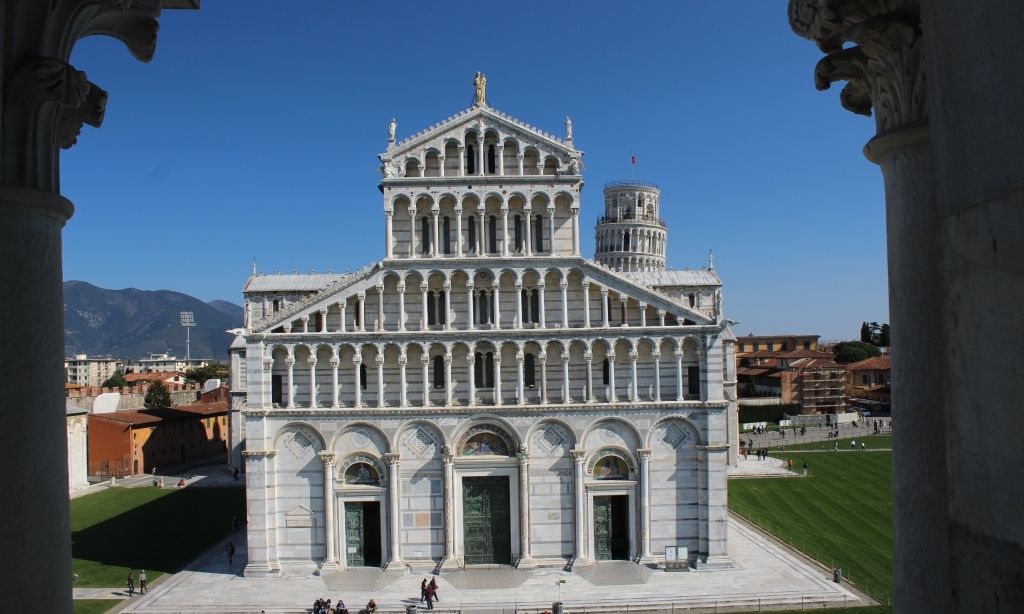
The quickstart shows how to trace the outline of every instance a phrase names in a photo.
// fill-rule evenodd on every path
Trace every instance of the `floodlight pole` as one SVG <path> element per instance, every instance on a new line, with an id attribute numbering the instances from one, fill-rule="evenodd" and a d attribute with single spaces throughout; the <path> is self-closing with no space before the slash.
<path id="1" fill-rule="evenodd" d="M 182 326 L 186 328 L 186 369 L 189 369 L 190 357 L 190 328 L 195 326 L 194 312 L 188 311 L 180 312 L 180 321 Z"/>

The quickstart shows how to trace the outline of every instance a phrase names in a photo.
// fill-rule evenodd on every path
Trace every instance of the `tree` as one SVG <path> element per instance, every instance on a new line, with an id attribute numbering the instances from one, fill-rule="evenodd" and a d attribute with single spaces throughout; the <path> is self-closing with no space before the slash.
<path id="1" fill-rule="evenodd" d="M 833 349 L 836 363 L 847 363 L 860 361 L 872 357 L 876 357 L 881 355 L 880 350 L 873 345 L 859 341 L 845 341 L 836 344 Z"/>
<path id="2" fill-rule="evenodd" d="M 207 380 L 220 377 L 221 372 L 226 371 L 226 366 L 219 363 L 212 363 L 207 365 L 187 370 L 185 374 L 185 378 L 187 382 L 202 384 Z"/>
<path id="3" fill-rule="evenodd" d="M 162 381 L 154 381 L 148 386 L 146 394 L 144 398 L 144 406 L 148 409 L 168 408 L 172 406 L 172 400 L 167 386 Z"/>
<path id="4" fill-rule="evenodd" d="M 879 336 L 879 340 L 877 345 L 881 347 L 890 347 L 890 325 L 886 323 L 882 325 L 881 330 Z"/>
<path id="5" fill-rule="evenodd" d="M 863 322 L 860 331 L 860 341 L 864 343 L 872 343 L 872 332 L 870 327 L 867 322 Z"/>
<path id="6" fill-rule="evenodd" d="M 101 386 L 107 388 L 120 388 L 129 387 L 129 383 L 124 379 L 124 373 L 120 370 L 116 370 L 113 375 L 102 382 Z"/>

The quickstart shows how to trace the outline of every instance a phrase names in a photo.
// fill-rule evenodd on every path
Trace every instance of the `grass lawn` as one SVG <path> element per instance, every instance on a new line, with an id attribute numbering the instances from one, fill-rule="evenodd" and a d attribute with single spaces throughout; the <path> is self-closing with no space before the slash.
<path id="1" fill-rule="evenodd" d="M 150 583 L 163 574 L 180 567 L 229 533 L 233 515 L 244 520 L 244 491 L 240 489 L 187 488 L 179 490 L 150 487 L 122 488 L 115 487 L 71 501 L 72 547 L 72 564 L 74 573 L 79 574 L 74 586 L 85 587 L 120 587 L 126 584 L 128 569 L 145 569 Z"/>
<path id="2" fill-rule="evenodd" d="M 101 614 L 122 603 L 120 600 L 107 600 L 99 599 L 97 600 L 75 600 L 73 603 L 73 614 Z"/>
<path id="3" fill-rule="evenodd" d="M 833 450 L 837 442 L 840 450 L 850 450 L 850 444 L 851 438 L 842 438 L 844 439 L 828 440 L 819 442 L 794 444 L 785 446 L 787 451 L 806 450 Z M 852 438 L 856 443 L 858 449 L 860 448 L 860 444 L 863 440 L 866 449 L 891 449 L 892 445 L 892 434 L 884 434 L 882 435 L 872 435 Z M 778 451 L 778 444 L 772 446 L 774 454 L 783 455 L 786 453 Z"/>
<path id="4" fill-rule="evenodd" d="M 789 452 L 772 454 L 780 459 L 792 458 L 795 469 L 808 462 L 811 478 L 730 480 L 729 485 L 729 508 L 824 564 L 842 568 L 844 576 L 877 599 L 887 602 L 892 590 L 892 454 L 887 452 L 834 454 Z"/>

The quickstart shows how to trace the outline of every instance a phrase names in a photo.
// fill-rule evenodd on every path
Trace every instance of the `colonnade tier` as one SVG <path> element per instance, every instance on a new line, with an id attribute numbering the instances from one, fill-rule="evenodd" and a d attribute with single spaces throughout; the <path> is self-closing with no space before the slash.
<path id="1" fill-rule="evenodd" d="M 493 127 L 482 129 L 472 128 L 464 131 L 460 136 L 450 134 L 440 140 L 419 147 L 414 151 L 406 151 L 403 142 L 398 148 L 381 155 L 382 169 L 385 180 L 399 178 L 480 177 L 525 176 L 557 176 L 565 174 L 579 175 L 578 159 L 574 169 L 573 159 L 563 151 L 559 152 L 534 142 L 524 141 L 510 134 L 503 134 Z M 418 135 L 408 140 L 414 142 Z"/>
<path id="2" fill-rule="evenodd" d="M 708 351 L 705 337 L 644 336 L 529 340 L 384 343 L 333 343 L 321 342 L 254 345 L 248 378 L 261 378 L 260 398 L 250 392 L 250 402 L 256 407 L 408 407 L 598 403 L 640 403 L 722 399 L 722 387 L 713 377 L 721 362 L 720 344 Z"/>
<path id="3" fill-rule="evenodd" d="M 496 185 L 494 190 L 487 188 L 479 192 L 444 192 L 437 194 L 420 191 L 400 191 L 386 189 L 384 195 L 386 258 L 433 258 L 443 256 L 467 257 L 508 256 L 578 256 L 580 236 L 578 187 L 571 186 L 543 191 L 517 189 L 506 195 Z"/>
<path id="4" fill-rule="evenodd" d="M 664 270 L 664 260 L 656 257 L 616 256 L 598 256 L 598 261 L 612 269 L 617 271 L 630 272 L 643 272 L 660 271 Z"/>
<path id="5" fill-rule="evenodd" d="M 595 253 L 599 260 L 602 255 L 621 253 L 631 255 L 646 255 L 664 258 L 667 244 L 667 232 L 662 229 L 619 225 L 599 224 L 595 232 Z"/>
<path id="6" fill-rule="evenodd" d="M 348 290 L 329 290 L 335 295 L 309 298 L 298 305 L 278 306 L 268 298 L 250 307 L 261 312 L 249 314 L 256 332 L 284 334 L 434 331 L 474 331 L 545 329 L 572 329 L 685 326 L 710 323 L 708 316 L 645 288 L 616 289 L 588 278 L 583 269 L 536 266 L 516 269 L 502 265 L 494 268 L 442 270 L 390 269 L 351 283 Z M 285 313 L 278 315 L 274 307 L 280 307 Z M 626 292 L 650 296 L 638 298 Z"/>

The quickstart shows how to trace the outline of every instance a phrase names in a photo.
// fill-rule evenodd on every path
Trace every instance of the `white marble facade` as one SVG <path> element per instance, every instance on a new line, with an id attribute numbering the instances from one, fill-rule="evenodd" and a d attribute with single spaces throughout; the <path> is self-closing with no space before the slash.
<path id="1" fill-rule="evenodd" d="M 566 138 L 557 138 L 491 108 L 481 87 L 472 107 L 399 143 L 392 122 L 386 151 L 380 155 L 386 243 L 384 260 L 351 274 L 252 275 L 245 287 L 245 328 L 233 343 L 232 462 L 245 464 L 248 500 L 249 575 L 276 575 L 313 566 L 390 565 L 457 567 L 482 562 L 536 565 L 582 564 L 608 557 L 657 562 L 667 546 L 687 546 L 691 558 L 708 565 L 726 564 L 726 472 L 735 425 L 733 337 L 722 315 L 721 284 L 712 267 L 691 271 L 617 272 L 579 256 L 582 151 L 575 149 L 568 119 Z"/>

